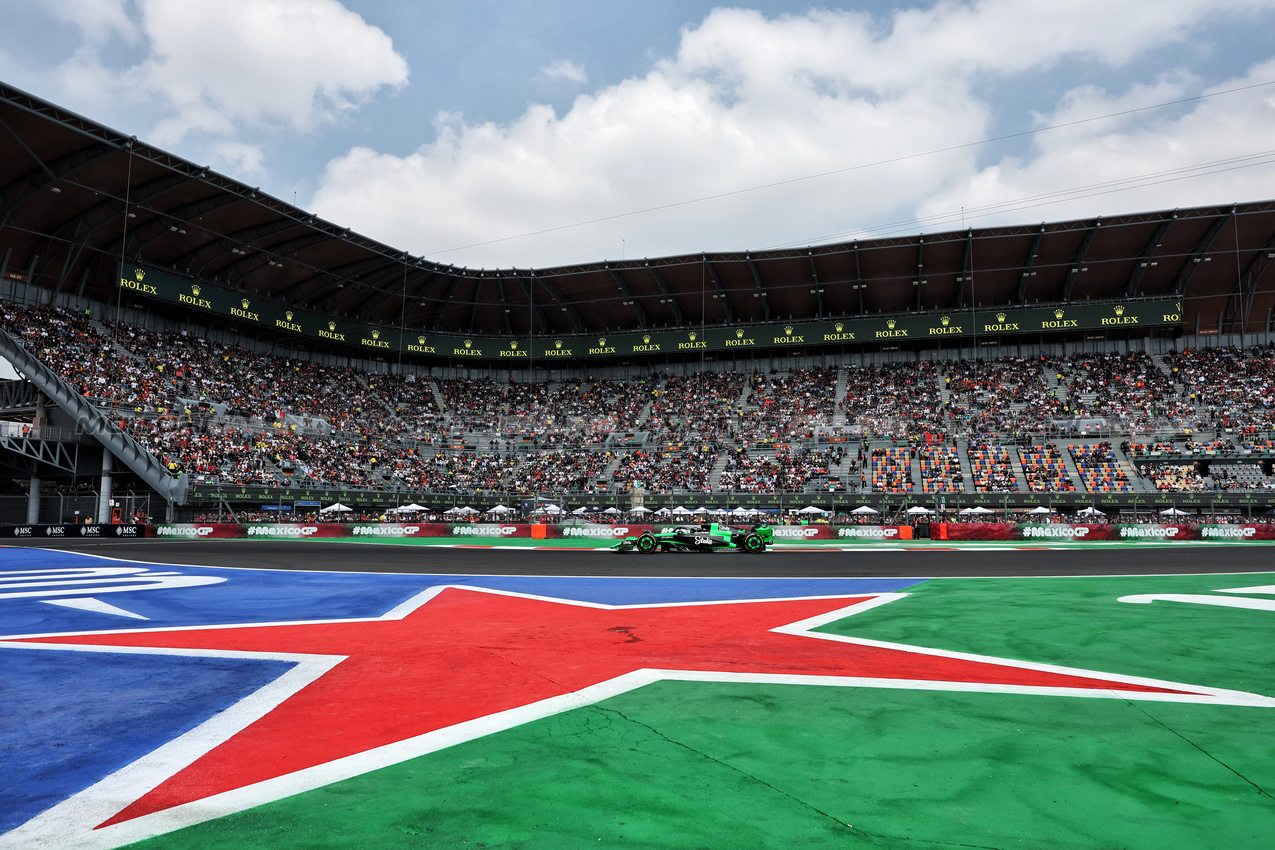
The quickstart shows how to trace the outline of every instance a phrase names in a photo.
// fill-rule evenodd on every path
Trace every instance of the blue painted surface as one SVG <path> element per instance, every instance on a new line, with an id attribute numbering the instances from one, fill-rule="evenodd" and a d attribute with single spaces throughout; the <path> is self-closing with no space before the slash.
<path id="1" fill-rule="evenodd" d="M 472 576 L 402 575 L 254 570 L 159 565 L 137 562 L 106 560 L 83 554 L 14 547 L 0 550 L 0 578 L 5 571 L 110 566 L 144 567 L 150 571 L 225 578 L 223 583 L 201 587 L 104 593 L 95 598 L 148 618 L 147 622 L 64 608 L 35 599 L 0 599 L 0 636 L 103 630 L 341 618 L 377 617 L 427 588 L 441 584 L 459 584 L 607 604 L 642 604 L 865 593 L 901 590 L 917 582 L 910 579 L 766 579 Z M 85 588 L 84 596 L 94 596 L 91 588 Z M 352 557 L 351 570 L 360 566 Z"/>
<path id="2" fill-rule="evenodd" d="M 5 721 L 0 724 L 0 832 L 7 831 L 189 730 L 267 684 L 294 665 L 283 661 L 180 657 L 12 648 L 0 649 L 0 703 Z"/>
<path id="3" fill-rule="evenodd" d="M 185 732 L 278 677 L 291 665 L 286 662 L 2 647 L 0 657 L 0 832 L 8 830 Z M 148 571 L 223 578 L 221 583 L 198 587 L 99 593 L 85 586 L 82 594 L 149 618 L 145 621 L 51 605 L 39 599 L 0 598 L 0 636 L 286 621 L 377 617 L 433 585 L 458 584 L 603 604 L 641 604 L 853 594 L 903 590 L 918 581 L 886 579 L 723 579 L 400 575 L 253 570 L 164 565 L 103 559 L 83 554 L 24 548 L 0 548 L 0 584 L 6 572 L 109 566 L 138 567 Z"/>

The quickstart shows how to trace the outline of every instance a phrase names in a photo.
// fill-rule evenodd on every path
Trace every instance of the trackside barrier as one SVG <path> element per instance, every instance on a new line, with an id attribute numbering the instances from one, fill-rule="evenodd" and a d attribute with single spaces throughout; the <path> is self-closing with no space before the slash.
<path id="1" fill-rule="evenodd" d="M 450 538 L 457 541 L 483 541 L 509 539 L 562 540 L 616 540 L 650 531 L 656 533 L 670 531 L 677 526 L 637 524 L 558 525 L 509 523 L 328 523 L 262 524 L 187 523 L 155 526 L 125 525 L 14 526 L 0 527 L 0 537 L 148 537 L 174 539 L 303 539 L 348 538 L 370 540 L 408 538 Z M 929 526 L 931 539 L 953 541 L 1015 541 L 1048 543 L 1102 541 L 1110 542 L 1189 541 L 1235 542 L 1275 540 L 1275 525 L 1259 524 L 1214 525 L 1162 524 L 1155 525 L 1109 524 L 934 523 Z M 914 539 L 911 526 L 838 525 L 774 526 L 774 539 L 778 544 L 806 541 L 887 542 Z"/>
<path id="2" fill-rule="evenodd" d="M 1092 524 L 945 523 L 931 525 L 933 539 L 957 541 L 1006 541 L 1073 542 L 1106 541 L 1111 542 L 1194 541 L 1238 542 L 1275 539 L 1275 526 L 1264 524 L 1219 524 L 1199 525 L 1177 524 Z"/>
<path id="3" fill-rule="evenodd" d="M 56 539 L 101 538 L 138 538 L 147 536 L 147 526 L 139 524 L 72 524 L 68 525 L 32 525 L 0 526 L 0 538 L 15 539 L 45 538 Z"/>
<path id="4" fill-rule="evenodd" d="M 170 539 L 303 539 L 348 538 L 372 540 L 406 538 L 451 538 L 457 540 L 529 539 L 542 540 L 617 540 L 649 531 L 654 533 L 669 532 L 678 527 L 674 525 L 628 524 L 582 524 L 562 525 L 506 523 L 285 523 L 269 524 L 183 523 L 148 527 L 147 536 Z M 773 527 L 776 542 L 823 541 L 884 542 L 913 539 L 912 530 L 909 526 L 877 526 L 867 525 L 845 526 L 812 525 Z"/>

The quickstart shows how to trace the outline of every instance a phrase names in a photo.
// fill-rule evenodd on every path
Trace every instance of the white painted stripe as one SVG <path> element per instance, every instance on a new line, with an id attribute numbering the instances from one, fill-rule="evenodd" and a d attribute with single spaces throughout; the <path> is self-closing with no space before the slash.
<path id="1" fill-rule="evenodd" d="M 149 621 L 149 618 L 110 604 L 94 598 L 87 598 L 78 598 L 54 600 L 42 600 L 47 604 L 98 613 Z"/>

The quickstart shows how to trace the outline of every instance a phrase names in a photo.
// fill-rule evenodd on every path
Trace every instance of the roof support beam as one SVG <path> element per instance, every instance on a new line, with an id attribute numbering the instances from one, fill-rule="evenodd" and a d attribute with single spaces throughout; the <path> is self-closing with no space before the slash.
<path id="1" fill-rule="evenodd" d="M 824 314 L 823 295 L 823 286 L 819 277 L 817 268 L 812 250 L 808 250 L 808 255 L 811 269 L 812 291 L 816 297 L 816 314 L 818 318 L 823 318 Z"/>
<path id="2" fill-rule="evenodd" d="M 473 334 L 477 332 L 475 328 L 476 312 L 482 287 L 485 280 L 485 273 L 481 271 L 479 275 L 474 281 L 474 286 L 470 304 L 467 333 Z"/>
<path id="3" fill-rule="evenodd" d="M 510 313 L 510 309 L 507 305 L 506 291 L 503 274 L 498 273 L 496 277 L 500 302 L 502 308 L 503 322 L 505 334 L 511 336 L 513 335 Z"/>
<path id="4" fill-rule="evenodd" d="M 1173 216 L 1161 222 L 1154 234 L 1139 254 L 1125 288 L 1125 297 L 1130 298 L 1136 297 L 1147 268 L 1155 264 L 1153 258 L 1170 226 L 1177 217 L 1176 210 Z"/>
<path id="5" fill-rule="evenodd" d="M 649 325 L 649 320 L 644 308 L 633 292 L 624 278 L 617 269 L 612 266 L 609 261 L 604 261 L 604 267 L 610 274 L 612 278 L 616 283 L 624 299 L 623 303 L 632 307 L 640 329 L 646 329 Z"/>
<path id="6" fill-rule="evenodd" d="M 765 321 L 771 321 L 771 312 L 766 290 L 756 263 L 752 257 L 751 252 L 747 252 L 746 258 L 754 280 L 757 290 L 757 296 L 761 301 Z"/>
<path id="7" fill-rule="evenodd" d="M 1074 290 L 1079 274 L 1087 270 L 1084 264 L 1091 246 L 1101 226 L 1101 219 L 1099 216 L 1092 227 L 1088 229 L 1080 246 L 1073 258 L 1067 271 L 1061 294 L 1061 300 L 1065 303 L 1071 302 Z"/>
<path id="8" fill-rule="evenodd" d="M 859 244 L 856 239 L 853 245 L 855 277 L 853 287 L 857 292 L 858 298 L 858 312 L 861 316 L 866 313 L 865 296 L 865 284 L 862 277 L 861 262 Z"/>
<path id="9" fill-rule="evenodd" d="M 646 266 L 650 271 L 653 278 L 664 300 L 671 305 L 674 316 L 675 323 L 679 326 L 684 325 L 683 315 L 680 306 L 672 294 L 664 278 L 657 268 L 646 262 Z"/>
<path id="10" fill-rule="evenodd" d="M 562 311 L 567 313 L 574 331 L 578 333 L 584 332 L 585 326 L 582 318 L 573 304 L 562 296 L 558 289 L 552 283 L 549 278 L 539 276 L 535 270 L 529 270 L 529 275 L 533 284 L 538 281 L 542 287 L 559 306 Z"/>
<path id="11" fill-rule="evenodd" d="M 1273 234 L 1258 252 L 1238 281 L 1236 294 L 1238 298 L 1237 309 L 1233 318 L 1234 330 L 1242 334 L 1246 333 L 1252 305 L 1260 279 L 1275 258 L 1275 234 Z"/>
<path id="12" fill-rule="evenodd" d="M 972 256 L 972 230 L 969 230 L 965 239 L 960 264 L 956 281 L 958 285 L 956 291 L 955 309 L 963 309 L 965 305 L 965 285 L 971 278 L 970 264 Z"/>
<path id="13" fill-rule="evenodd" d="M 706 253 L 703 257 L 703 261 L 706 265 L 709 277 L 713 284 L 716 292 L 716 297 L 722 302 L 725 318 L 728 323 L 734 323 L 736 320 L 733 308 L 721 280 L 713 263 L 707 260 Z"/>
<path id="14" fill-rule="evenodd" d="M 922 289 L 928 283 L 924 276 L 924 236 L 918 238 L 916 265 L 916 276 L 913 282 L 915 293 L 915 311 L 920 312 L 922 308 Z"/>
<path id="15" fill-rule="evenodd" d="M 533 281 L 527 277 L 514 271 L 514 274 L 528 300 L 528 334 L 534 336 L 537 332 L 533 319 L 533 315 L 539 319 L 539 334 L 548 334 L 550 327 L 542 306 L 535 303 L 534 294 L 532 287 Z"/>
<path id="16" fill-rule="evenodd" d="M 1175 294 L 1180 298 L 1185 296 L 1189 284 L 1199 264 L 1208 260 L 1207 255 L 1216 239 L 1226 224 L 1232 220 L 1236 214 L 1236 210 L 1233 206 L 1228 213 L 1215 219 L 1206 233 L 1187 255 L 1179 272 L 1175 285 Z"/>
<path id="17" fill-rule="evenodd" d="M 453 275 L 448 276 L 448 282 L 445 290 L 437 305 L 432 317 L 431 330 L 435 332 L 439 330 L 442 316 L 451 299 L 460 280 L 459 276 Z"/>
<path id="18" fill-rule="evenodd" d="M 1030 249 L 1022 264 L 1016 300 L 1017 304 L 1025 304 L 1027 288 L 1030 277 L 1035 274 L 1033 268 L 1046 226 L 1042 223 L 1032 242 Z"/>

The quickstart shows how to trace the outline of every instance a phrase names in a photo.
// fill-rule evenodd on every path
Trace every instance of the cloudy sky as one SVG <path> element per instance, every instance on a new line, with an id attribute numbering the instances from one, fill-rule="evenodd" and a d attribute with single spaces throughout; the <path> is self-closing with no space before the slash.
<path id="1" fill-rule="evenodd" d="M 1275 0 L 959 0 L 899 4 L 870 1 L 815 6 L 785 1 L 721 7 L 695 0 L 576 2 L 569 0 L 383 0 L 1 0 L 0 79 L 283 198 L 372 237 L 435 260 L 475 267 L 539 266 L 706 251 L 778 248 L 875 235 L 906 234 L 1177 207 L 1275 197 Z"/>

